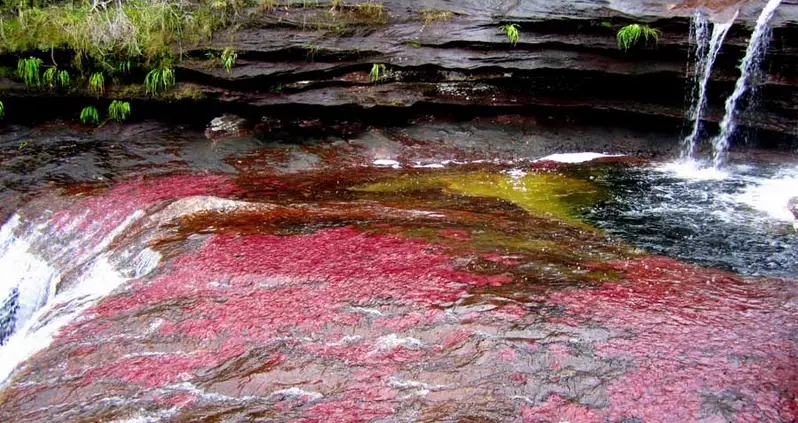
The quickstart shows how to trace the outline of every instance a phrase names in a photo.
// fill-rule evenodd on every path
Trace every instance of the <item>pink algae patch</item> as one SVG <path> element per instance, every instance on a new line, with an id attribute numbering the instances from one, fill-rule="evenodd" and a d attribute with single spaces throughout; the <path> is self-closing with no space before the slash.
<path id="1" fill-rule="evenodd" d="M 596 290 L 579 290 L 555 293 L 552 300 L 565 306 L 569 315 L 599 324 L 621 335 L 596 346 L 596 353 L 605 358 L 633 359 L 634 368 L 609 386 L 610 405 L 606 412 L 612 420 L 634 417 L 649 422 L 696 421 L 795 421 L 798 392 L 798 347 L 795 336 L 798 332 L 798 308 L 794 305 L 798 294 L 794 282 L 777 280 L 746 282 L 728 273 L 694 267 L 664 257 L 648 257 L 630 261 L 613 263 L 603 267 L 624 271 L 627 283 L 607 284 Z"/>
<path id="2" fill-rule="evenodd" d="M 307 235 L 287 236 L 223 234 L 211 236 L 197 252 L 176 259 L 166 266 L 167 272 L 151 281 L 140 281 L 132 284 L 132 291 L 107 298 L 89 311 L 96 318 L 80 326 L 81 332 L 93 331 L 92 326 L 128 313 L 146 316 L 148 308 L 166 304 L 181 304 L 179 319 L 162 322 L 156 334 L 212 346 L 222 340 L 230 348 L 125 359 L 89 372 L 88 376 L 119 378 L 151 387 L 177 382 L 182 374 L 224 362 L 250 349 L 271 346 L 277 339 L 305 339 L 311 335 L 316 341 L 301 341 L 302 350 L 319 357 L 327 357 L 356 365 L 376 366 L 374 370 L 390 368 L 391 364 L 417 361 L 429 351 L 420 341 L 395 335 L 400 343 L 392 346 L 378 340 L 382 336 L 436 324 L 442 317 L 442 311 L 430 307 L 455 300 L 465 293 L 467 287 L 495 285 L 508 278 L 476 275 L 455 270 L 453 258 L 444 253 L 444 248 L 418 240 L 383 234 L 363 233 L 350 228 L 340 228 Z M 366 338 L 352 343 L 342 342 L 347 327 L 359 327 L 367 318 L 372 329 Z M 380 307 L 369 306 L 375 301 L 391 305 Z"/>
<path id="3" fill-rule="evenodd" d="M 119 183 L 105 194 L 85 199 L 69 209 L 58 213 L 53 217 L 52 222 L 57 229 L 61 230 L 79 220 L 78 231 L 89 231 L 95 234 L 97 243 L 136 211 L 141 210 L 163 201 L 199 195 L 228 196 L 238 192 L 233 180 L 229 176 L 215 175 L 177 175 L 175 176 L 146 178 Z"/>

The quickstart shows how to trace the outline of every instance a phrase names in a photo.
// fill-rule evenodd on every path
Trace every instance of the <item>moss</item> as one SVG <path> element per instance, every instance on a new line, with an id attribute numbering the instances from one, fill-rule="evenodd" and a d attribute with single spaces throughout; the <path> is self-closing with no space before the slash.
<path id="1" fill-rule="evenodd" d="M 392 180 L 354 188 L 354 190 L 364 192 L 408 192 L 430 190 L 441 190 L 447 193 L 477 197 L 496 198 L 515 204 L 529 213 L 537 216 L 559 220 L 574 224 L 580 224 L 579 220 L 575 217 L 579 207 L 589 206 L 599 200 L 603 194 L 592 183 L 555 173 L 530 173 L 518 178 L 502 173 L 475 172 L 464 174 L 430 175 L 409 175 Z"/>

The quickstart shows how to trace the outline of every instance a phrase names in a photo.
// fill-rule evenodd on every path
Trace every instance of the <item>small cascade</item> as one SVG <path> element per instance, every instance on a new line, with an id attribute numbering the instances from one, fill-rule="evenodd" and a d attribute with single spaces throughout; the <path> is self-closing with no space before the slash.
<path id="1" fill-rule="evenodd" d="M 759 17 L 754 31 L 749 41 L 745 56 L 739 67 L 741 74 L 736 83 L 735 89 L 725 104 L 725 115 L 720 125 L 720 134 L 712 140 L 713 150 L 713 164 L 716 168 L 722 166 L 726 160 L 730 139 L 736 129 L 735 116 L 738 101 L 745 93 L 752 75 L 758 70 L 765 53 L 770 37 L 770 30 L 769 23 L 775 13 L 777 7 L 781 4 L 781 0 L 769 0 Z"/>
<path id="2" fill-rule="evenodd" d="M 107 212 L 108 219 L 96 220 L 88 213 L 79 213 L 65 218 L 65 214 L 45 217 L 38 221 L 29 221 L 15 213 L 0 229 L 0 267 L 5 272 L 0 282 L 0 385 L 17 365 L 39 350 L 48 346 L 57 332 L 83 311 L 126 281 L 149 273 L 161 259 L 159 254 L 138 244 L 123 250 L 110 248 L 112 241 L 142 218 L 143 212 L 137 211 L 122 219 Z"/>
<path id="3" fill-rule="evenodd" d="M 695 65 L 693 81 L 693 92 L 691 106 L 688 113 L 693 125 L 691 133 L 683 140 L 681 156 L 683 160 L 693 159 L 702 123 L 702 117 L 707 101 L 707 89 L 713 66 L 724 40 L 738 14 L 736 12 L 731 20 L 725 23 L 714 23 L 711 36 L 709 37 L 709 23 L 703 13 L 697 10 L 693 17 L 691 27 L 691 38 L 696 42 L 695 55 Z"/>

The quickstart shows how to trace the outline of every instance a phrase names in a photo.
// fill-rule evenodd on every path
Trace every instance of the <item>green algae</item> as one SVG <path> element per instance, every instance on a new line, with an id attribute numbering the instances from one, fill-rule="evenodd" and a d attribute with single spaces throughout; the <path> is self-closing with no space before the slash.
<path id="1" fill-rule="evenodd" d="M 376 193 L 403 193 L 436 190 L 449 194 L 501 199 L 517 206 L 535 216 L 563 221 L 573 224 L 583 225 L 576 216 L 580 208 L 592 205 L 603 197 L 603 192 L 590 182 L 556 173 L 546 172 L 534 172 L 519 176 L 502 173 L 473 172 L 462 174 L 433 174 L 405 175 L 395 179 L 352 188 L 353 191 Z"/>

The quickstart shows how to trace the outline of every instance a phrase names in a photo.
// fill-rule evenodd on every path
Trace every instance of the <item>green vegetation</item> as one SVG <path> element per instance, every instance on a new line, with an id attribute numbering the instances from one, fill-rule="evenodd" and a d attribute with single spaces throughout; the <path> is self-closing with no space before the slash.
<path id="1" fill-rule="evenodd" d="M 513 24 L 507 24 L 500 27 L 499 26 L 499 30 L 503 32 L 514 47 L 516 45 L 520 38 L 519 30 L 517 25 Z"/>
<path id="2" fill-rule="evenodd" d="M 222 53 L 221 58 L 222 65 L 227 72 L 230 73 L 232 68 L 235 64 L 236 60 L 238 56 L 235 50 L 230 47 L 226 47 Z"/>
<path id="3" fill-rule="evenodd" d="M 130 114 L 130 106 L 129 102 L 115 100 L 109 105 L 108 112 L 108 116 L 112 119 L 121 122 L 126 120 Z"/>
<path id="4" fill-rule="evenodd" d="M 647 45 L 650 39 L 656 43 L 661 35 L 661 31 L 646 25 L 635 24 L 631 24 L 620 29 L 617 34 L 617 38 L 619 49 L 628 50 L 639 42 L 642 37 Z"/>
<path id="5" fill-rule="evenodd" d="M 22 79 L 27 87 L 37 87 L 41 85 L 40 74 L 40 67 L 42 63 L 41 59 L 33 57 L 30 57 L 26 59 L 19 59 L 17 69 L 17 76 Z"/>
<path id="6" fill-rule="evenodd" d="M 59 82 L 63 88 L 70 84 L 70 75 L 68 71 L 64 70 L 63 70 L 59 72 L 58 77 Z"/>
<path id="7" fill-rule="evenodd" d="M 2 101 L 0 101 L 0 118 L 1 120 L 4 116 L 4 105 Z"/>
<path id="8" fill-rule="evenodd" d="M 101 72 L 97 72 L 90 75 L 88 88 L 90 93 L 99 96 L 104 93 L 105 82 L 103 74 Z"/>
<path id="9" fill-rule="evenodd" d="M 80 119 L 82 123 L 87 124 L 91 124 L 89 123 L 95 124 L 99 123 L 99 117 L 97 109 L 93 106 L 88 106 L 83 108 L 80 114 Z"/>
<path id="10" fill-rule="evenodd" d="M 601 21 L 599 25 L 599 26 L 604 28 L 611 29 L 613 28 L 612 22 L 608 21 Z"/>
<path id="11" fill-rule="evenodd" d="M 424 22 L 425 27 L 435 22 L 446 22 L 450 20 L 454 13 L 450 11 L 437 10 L 433 9 L 426 9 L 419 12 L 420 16 L 420 20 Z"/>
<path id="12" fill-rule="evenodd" d="M 386 17 L 386 13 L 383 4 L 370 0 L 365 1 L 356 5 L 356 16 L 365 21 L 374 22 L 382 22 Z"/>
<path id="13" fill-rule="evenodd" d="M 4 2 L 0 9 L 3 18 L 0 22 L 0 51 L 8 53 L 34 51 L 67 50 L 75 53 L 75 64 L 77 68 L 88 59 L 92 62 L 103 64 L 112 59 L 131 60 L 157 66 L 165 59 L 181 54 L 183 46 L 197 43 L 211 36 L 216 30 L 230 25 L 235 17 L 240 15 L 245 2 L 241 0 L 199 0 L 188 2 L 176 0 L 73 1 L 54 0 L 39 6 L 34 2 Z"/>
<path id="14" fill-rule="evenodd" d="M 375 83 L 380 81 L 388 76 L 388 72 L 387 67 L 383 64 L 373 64 L 370 73 L 370 78 L 371 82 Z"/>
<path id="15" fill-rule="evenodd" d="M 160 90 L 164 91 L 175 85 L 175 78 L 174 71 L 170 66 L 165 68 L 153 69 L 146 75 L 144 83 L 146 92 L 152 95 L 156 94 Z"/>

